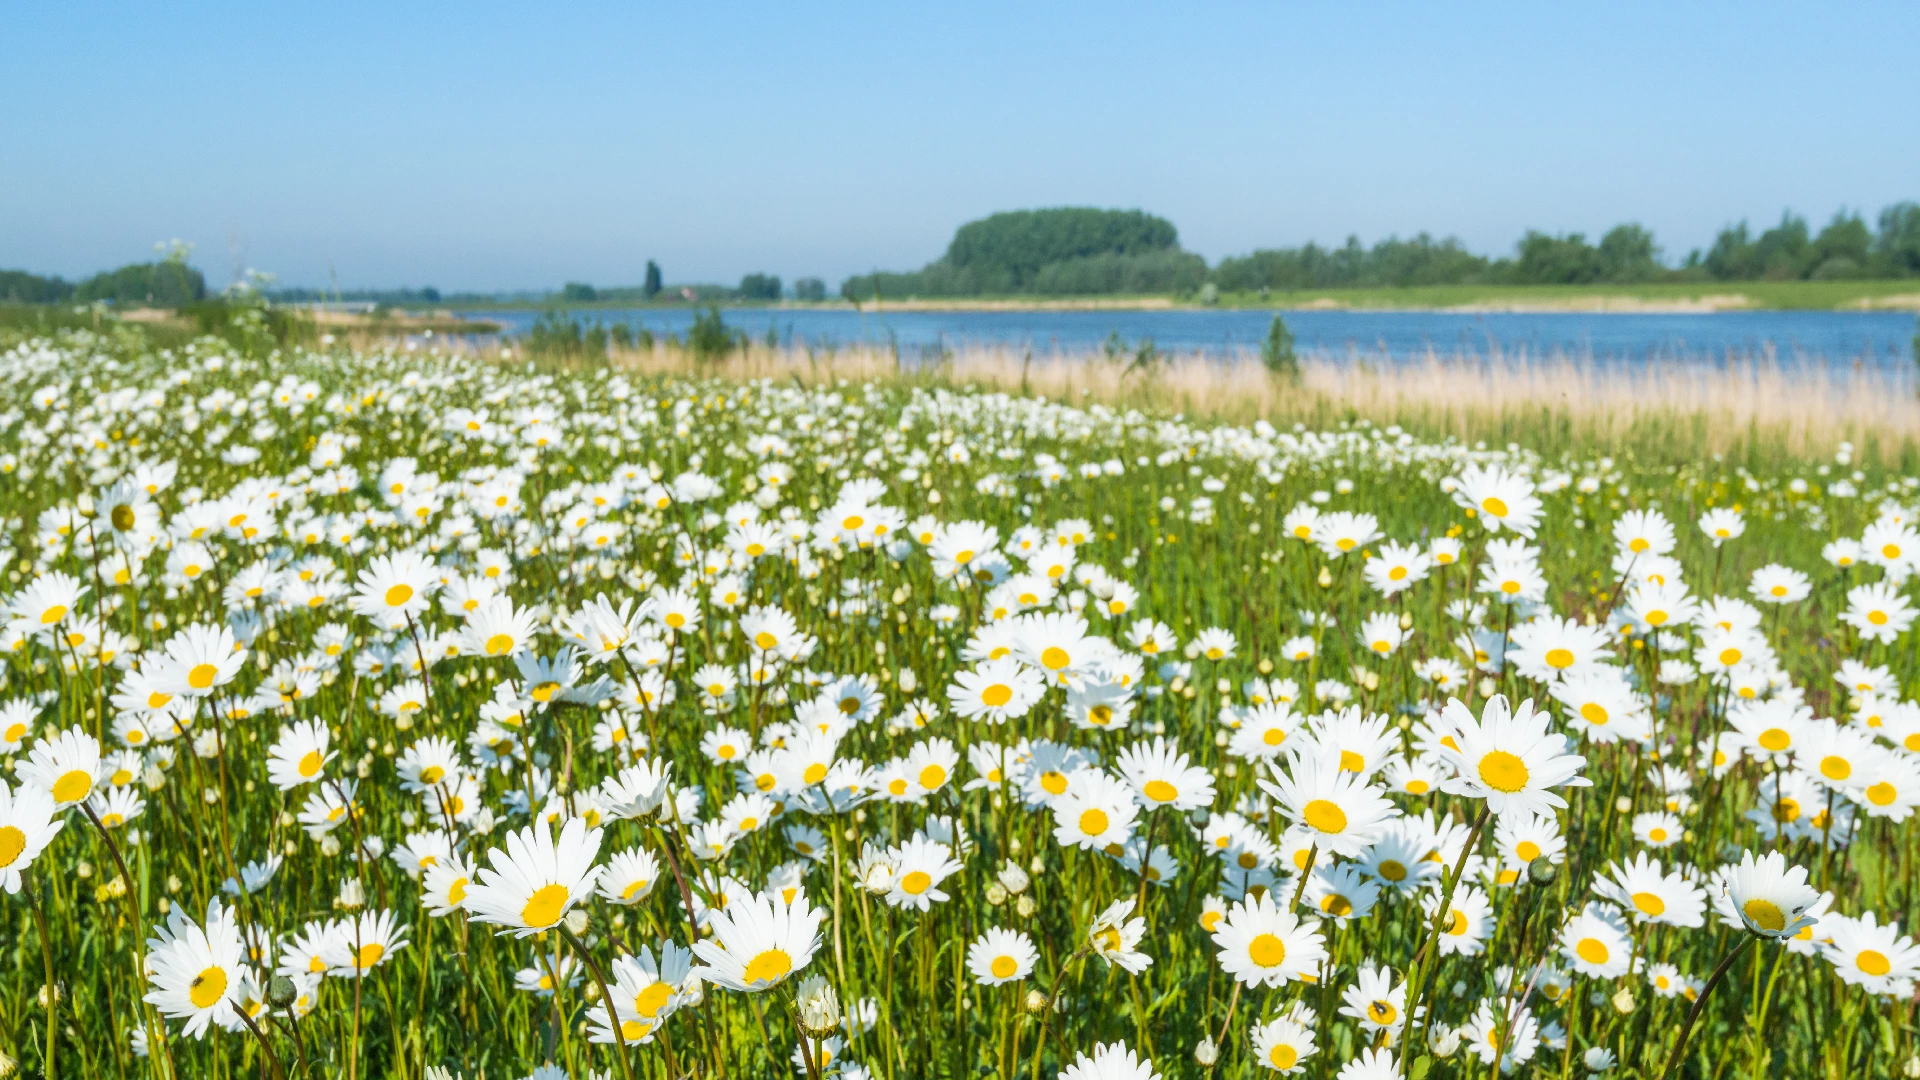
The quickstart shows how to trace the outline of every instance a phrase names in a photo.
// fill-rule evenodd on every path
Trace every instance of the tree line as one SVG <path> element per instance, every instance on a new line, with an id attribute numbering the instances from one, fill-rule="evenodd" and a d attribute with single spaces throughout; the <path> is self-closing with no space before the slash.
<path id="1" fill-rule="evenodd" d="M 1458 240 L 1421 233 L 1410 239 L 1391 237 L 1367 247 L 1351 236 L 1344 245 L 1265 249 L 1223 259 L 1210 269 L 1201 257 L 1181 250 L 1172 224 L 1141 212 L 1070 208 L 997 214 L 961 227 L 945 255 L 918 271 L 857 274 L 844 281 L 840 294 L 849 300 L 1003 294 L 1184 293 L 1210 285 L 1222 292 L 1472 284 L 1625 284 L 1664 281 L 1727 281 L 1920 277 L 1920 203 L 1906 201 L 1885 208 L 1872 228 L 1859 213 L 1840 212 L 1816 233 L 1801 215 L 1787 212 L 1777 225 L 1756 233 L 1745 221 L 1723 228 L 1712 245 L 1669 265 L 1651 232 L 1639 224 L 1621 224 L 1591 242 L 1583 232 L 1555 235 L 1529 230 L 1508 257 L 1491 257 L 1468 251 Z"/>
<path id="2" fill-rule="evenodd" d="M 120 306 L 180 307 L 204 300 L 208 294 L 203 273 L 178 260 L 169 259 L 156 262 L 132 264 L 100 273 L 74 284 L 56 276 L 42 276 L 19 270 L 0 270 L 0 302 L 23 304 L 90 304 L 99 302 Z"/>
<path id="3" fill-rule="evenodd" d="M 960 226 L 944 254 L 919 270 L 852 275 L 842 282 L 838 295 L 852 301 L 999 295 L 1185 294 L 1444 285 L 1585 285 L 1685 281 L 1880 279 L 1920 276 L 1920 202 L 1902 201 L 1883 209 L 1871 224 L 1858 212 L 1841 211 L 1816 232 L 1801 215 L 1787 211 L 1775 226 L 1757 231 L 1744 221 L 1722 228 L 1712 244 L 1669 263 L 1649 230 L 1638 224 L 1619 224 L 1592 242 L 1581 232 L 1558 235 L 1528 230 L 1508 256 L 1493 257 L 1468 251 L 1456 238 L 1390 237 L 1367 246 L 1351 235 L 1343 245 L 1260 249 L 1209 265 L 1202 256 L 1182 249 L 1173 223 L 1143 211 L 1068 207 L 1002 212 Z M 434 287 L 348 291 L 280 287 L 267 294 L 274 301 L 358 300 L 393 306 L 519 301 L 620 304 L 824 301 L 829 289 L 819 277 L 800 277 L 789 285 L 778 274 L 746 273 L 736 286 L 713 284 L 668 285 L 657 262 L 648 259 L 642 285 L 610 287 L 570 281 L 556 292 L 443 294 Z M 22 304 L 107 303 L 119 306 L 182 307 L 207 298 L 205 278 L 177 252 L 158 262 L 131 264 L 75 283 L 18 270 L 0 271 L 0 302 Z"/>

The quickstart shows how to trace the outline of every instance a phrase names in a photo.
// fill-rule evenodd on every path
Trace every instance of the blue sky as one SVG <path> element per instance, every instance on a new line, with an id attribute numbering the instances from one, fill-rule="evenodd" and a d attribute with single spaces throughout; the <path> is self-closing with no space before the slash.
<path id="1" fill-rule="evenodd" d="M 1000 209 L 1068 204 L 1147 208 L 1174 221 L 1186 247 L 1213 259 L 1259 247 L 1429 231 L 1501 253 L 1528 227 L 1595 234 L 1622 220 L 1643 222 L 1675 257 L 1742 216 L 1766 226 L 1790 206 L 1819 224 L 1843 205 L 1868 212 L 1920 193 L 1920 76 L 1909 51 L 1920 35 L 1920 4 L 953 4 L 360 4 L 9 4 L 0 35 L 0 266 L 77 276 L 148 256 L 155 241 L 183 237 L 216 284 L 241 264 L 276 273 L 283 283 L 492 289 L 638 282 L 650 256 L 676 281 L 735 281 L 748 270 L 838 279 L 873 267 L 911 269 L 938 255 L 958 223 Z"/>

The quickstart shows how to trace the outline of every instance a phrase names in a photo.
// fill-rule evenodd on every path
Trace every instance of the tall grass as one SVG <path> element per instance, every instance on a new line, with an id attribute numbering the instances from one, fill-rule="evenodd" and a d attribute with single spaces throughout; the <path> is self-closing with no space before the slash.
<path id="1" fill-rule="evenodd" d="M 1568 354 L 1429 354 L 1407 361 L 1378 352 L 1303 355 L 1298 380 L 1271 375 L 1257 353 L 1172 355 L 1148 368 L 1098 351 L 1037 353 L 1010 347 L 969 346 L 921 358 L 882 347 L 856 346 L 828 350 L 754 345 L 711 362 L 664 341 L 649 350 L 614 352 L 606 361 L 618 369 L 656 374 L 712 374 L 738 379 L 779 379 L 812 386 L 844 379 L 967 386 L 1233 421 L 1317 427 L 1361 418 L 1435 436 L 1449 435 L 1471 441 L 1524 441 L 1545 453 L 1584 446 L 1634 448 L 1653 461 L 1686 461 L 1703 455 L 1828 456 L 1850 443 L 1855 452 L 1889 464 L 1914 462 L 1920 437 L 1920 398 L 1911 379 L 1887 370 L 1811 359 L 1786 362 L 1770 355 L 1728 358 L 1725 362 L 1624 365 Z"/>

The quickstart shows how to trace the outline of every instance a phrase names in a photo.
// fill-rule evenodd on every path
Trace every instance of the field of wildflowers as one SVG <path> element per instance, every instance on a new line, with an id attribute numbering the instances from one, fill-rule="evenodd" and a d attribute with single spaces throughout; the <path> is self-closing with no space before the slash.
<path id="1" fill-rule="evenodd" d="M 19 342 L 0 355 L 0 511 L 9 526 L 0 673 L 0 1076 L 334 1078 L 1215 1078 L 1920 1076 L 1913 1038 L 1920 830 L 1920 637 L 1912 632 L 1920 482 L 1840 451 L 1757 472 L 1719 459 L 1656 465 L 1603 445 L 1556 452 L 1425 439 L 1389 426 L 1204 422 L 1155 411 L 909 382 L 702 379 L 413 352 L 241 350 L 212 339 L 166 350 L 80 332 Z"/>

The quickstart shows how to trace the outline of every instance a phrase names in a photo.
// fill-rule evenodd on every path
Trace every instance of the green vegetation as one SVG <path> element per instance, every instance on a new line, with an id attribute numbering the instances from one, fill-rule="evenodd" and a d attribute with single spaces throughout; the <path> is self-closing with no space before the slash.
<path id="1" fill-rule="evenodd" d="M 878 272 L 849 278 L 841 287 L 841 296 L 856 301 L 880 298 L 1004 295 L 1078 295 L 1189 292 L 1204 283 L 1206 270 L 1202 257 L 1179 250 L 1176 230 L 1169 221 L 1138 211 L 1060 208 L 1000 213 L 961 226 L 943 257 L 919 271 L 907 273 Z"/>
<path id="2" fill-rule="evenodd" d="M 1512 258 L 1494 258 L 1469 252 L 1457 239 L 1389 237 L 1367 248 L 1354 236 L 1335 249 L 1310 243 L 1298 248 L 1266 249 L 1224 259 L 1209 271 L 1201 257 L 1180 250 L 1172 223 L 1140 212 L 1070 208 L 1002 213 L 961 226 L 945 255 L 918 272 L 858 274 L 842 283 L 841 296 L 854 300 L 953 297 L 1172 294 L 1209 303 L 1222 294 L 1474 286 L 1478 288 L 1884 280 L 1920 277 L 1920 204 L 1902 201 L 1881 211 L 1876 231 L 1859 215 L 1841 212 L 1815 235 L 1804 218 L 1788 212 L 1778 225 L 1754 236 L 1745 221 L 1724 229 L 1709 250 L 1692 252 L 1677 266 L 1665 265 L 1653 233 L 1638 224 L 1619 224 L 1593 243 L 1582 232 L 1556 236 L 1531 230 L 1518 241 Z"/>
<path id="3" fill-rule="evenodd" d="M 0 271 L 0 302 L 39 304 L 75 303 L 79 304 L 106 303 L 121 307 L 177 308 L 206 299 L 207 289 L 203 275 L 180 259 L 169 258 L 157 262 L 132 264 L 110 271 L 105 271 L 74 285 L 57 277 L 45 277 L 22 271 Z"/>
<path id="4" fill-rule="evenodd" d="M 1262 346 L 1262 363 L 1270 373 L 1298 382 L 1301 374 L 1299 361 L 1294 349 L 1294 338 L 1282 318 L 1276 314 L 1271 323 L 1269 333 Z"/>
<path id="5" fill-rule="evenodd" d="M 1600 302 L 1628 301 L 1657 306 L 1691 305 L 1777 310 L 1839 310 L 1912 305 L 1920 290 L 1920 281 L 1909 279 L 1886 280 L 1814 280 L 1730 282 L 1683 281 L 1580 285 L 1448 284 L 1252 290 L 1222 293 L 1220 306 L 1248 308 L 1285 308 L 1335 306 L 1363 309 L 1441 309 L 1459 307 L 1576 308 L 1599 306 Z"/>
<path id="6" fill-rule="evenodd" d="M 737 290 L 738 294 L 742 299 L 756 301 L 778 301 L 783 296 L 783 285 L 780 276 L 761 273 L 752 273 L 744 276 Z"/>

